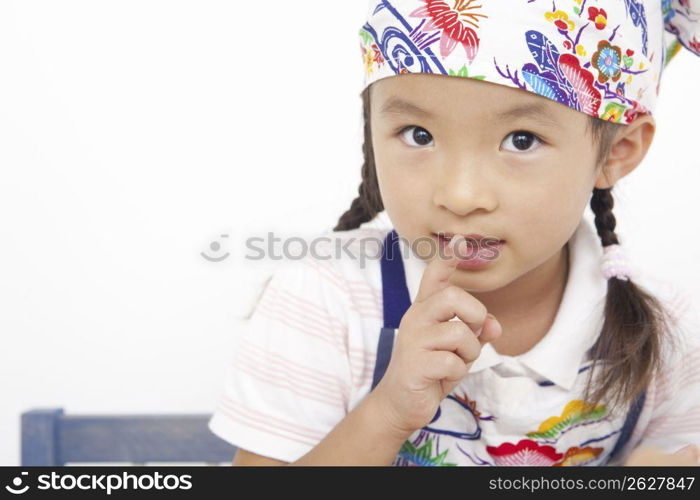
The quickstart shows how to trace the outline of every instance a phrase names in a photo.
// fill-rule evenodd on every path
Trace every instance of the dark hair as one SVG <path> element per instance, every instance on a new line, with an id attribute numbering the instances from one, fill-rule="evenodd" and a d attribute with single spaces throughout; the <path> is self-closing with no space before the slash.
<path id="1" fill-rule="evenodd" d="M 596 406 L 604 400 L 612 407 L 631 404 L 661 367 L 661 341 L 668 326 L 668 317 L 663 306 L 659 300 L 631 280 L 621 280 L 614 277 L 608 280 L 603 323 L 600 336 L 589 352 L 590 359 L 597 360 L 589 371 L 588 380 L 583 398 L 590 407 Z M 370 116 L 370 85 L 362 91 L 364 130 L 362 180 L 358 190 L 359 194 L 352 202 L 350 207 L 339 219 L 334 231 L 344 231 L 357 228 L 363 223 L 371 220 L 384 209 L 379 189 L 371 139 Z M 590 204 L 595 217 L 595 226 L 603 247 L 619 243 L 615 230 L 616 220 L 612 212 L 614 202 L 611 188 L 604 189 L 594 188 Z M 605 164 L 618 129 L 625 126 L 590 116 L 586 127 L 597 147 L 596 165 Z M 593 379 L 598 367 L 603 371 L 598 378 Z"/>

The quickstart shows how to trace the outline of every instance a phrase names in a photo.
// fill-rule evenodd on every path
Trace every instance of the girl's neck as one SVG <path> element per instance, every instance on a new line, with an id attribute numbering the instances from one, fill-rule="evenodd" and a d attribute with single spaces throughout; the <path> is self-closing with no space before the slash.
<path id="1" fill-rule="evenodd" d="M 516 356 L 527 352 L 545 336 L 551 327 L 557 314 L 566 287 L 569 271 L 569 247 L 568 242 L 564 247 L 545 263 L 514 281 L 507 286 L 492 292 L 471 294 L 486 306 L 487 310 L 497 318 L 503 329 L 502 335 L 490 344 L 501 355 Z"/>

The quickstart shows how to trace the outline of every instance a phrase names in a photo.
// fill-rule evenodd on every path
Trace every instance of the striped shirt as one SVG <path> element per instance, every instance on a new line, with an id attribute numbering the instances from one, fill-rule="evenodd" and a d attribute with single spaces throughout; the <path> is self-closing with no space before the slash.
<path id="1" fill-rule="evenodd" d="M 380 328 L 383 324 L 381 275 L 378 257 L 389 226 L 383 213 L 378 218 L 351 231 L 323 233 L 324 241 L 302 259 L 284 261 L 269 279 L 244 328 L 238 332 L 222 396 L 209 424 L 210 431 L 239 448 L 287 462 L 296 461 L 322 440 L 370 391 Z M 393 465 L 604 465 L 620 433 L 625 413 L 608 412 L 604 405 L 590 408 L 580 398 L 589 366 L 584 354 L 595 341 L 601 328 L 607 283 L 600 270 L 602 246 L 590 222 L 583 218 L 570 242 L 570 270 L 562 301 L 548 333 L 530 350 L 518 356 L 501 355 L 487 342 L 463 381 L 443 401 L 434 421 L 410 435 L 395 458 Z M 687 292 L 648 274 L 638 274 L 634 281 L 662 300 L 674 320 L 665 336 L 678 339 L 679 350 L 664 349 L 664 371 L 652 380 L 632 437 L 610 465 L 619 465 L 636 446 L 651 446 L 670 453 L 690 443 L 700 445 L 700 322 Z M 426 263 L 402 246 L 408 291 L 414 301 Z"/>

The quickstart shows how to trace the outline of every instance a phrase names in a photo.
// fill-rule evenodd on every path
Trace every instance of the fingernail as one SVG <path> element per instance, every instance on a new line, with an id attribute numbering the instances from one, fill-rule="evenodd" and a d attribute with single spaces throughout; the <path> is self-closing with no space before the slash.
<path id="1" fill-rule="evenodd" d="M 487 321 L 488 321 L 488 315 L 487 313 L 487 317 L 481 327 L 480 327 L 474 331 L 475 336 L 478 338 L 481 334 L 482 333 Z"/>
<path id="2" fill-rule="evenodd" d="M 491 318 L 493 324 L 499 335 L 502 333 L 502 327 L 500 323 L 493 314 L 489 313 L 487 313 L 487 317 Z"/>
<path id="3" fill-rule="evenodd" d="M 457 235 L 452 238 L 451 242 L 452 250 L 452 254 L 455 255 L 460 256 L 460 247 L 458 247 L 462 244 L 462 240 L 464 240 L 464 237 L 460 235 Z"/>
<path id="4" fill-rule="evenodd" d="M 453 256 L 454 254 L 454 248 L 453 250 L 454 243 L 451 239 L 445 247 L 446 253 L 446 255 L 448 258 Z"/>

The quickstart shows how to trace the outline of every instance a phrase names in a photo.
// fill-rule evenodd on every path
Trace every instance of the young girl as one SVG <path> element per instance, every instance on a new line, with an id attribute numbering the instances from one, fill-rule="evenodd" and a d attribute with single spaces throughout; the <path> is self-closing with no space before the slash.
<path id="1" fill-rule="evenodd" d="M 364 112 L 364 161 L 359 195 L 334 229 L 320 236 L 312 256 L 284 263 L 269 281 L 244 332 L 239 337 L 226 389 L 209 429 L 239 448 L 233 464 L 370 465 L 697 465 L 700 436 L 700 325 L 685 296 L 667 283 L 632 269 L 615 234 L 612 187 L 641 163 L 654 137 L 653 113 L 663 69 L 682 45 L 700 56 L 700 1 L 535 0 L 512 2 L 457 0 L 385 0 L 371 2 L 367 23 L 360 30 L 365 67 Z M 584 217 L 589 203 L 595 218 L 593 224 Z"/>

